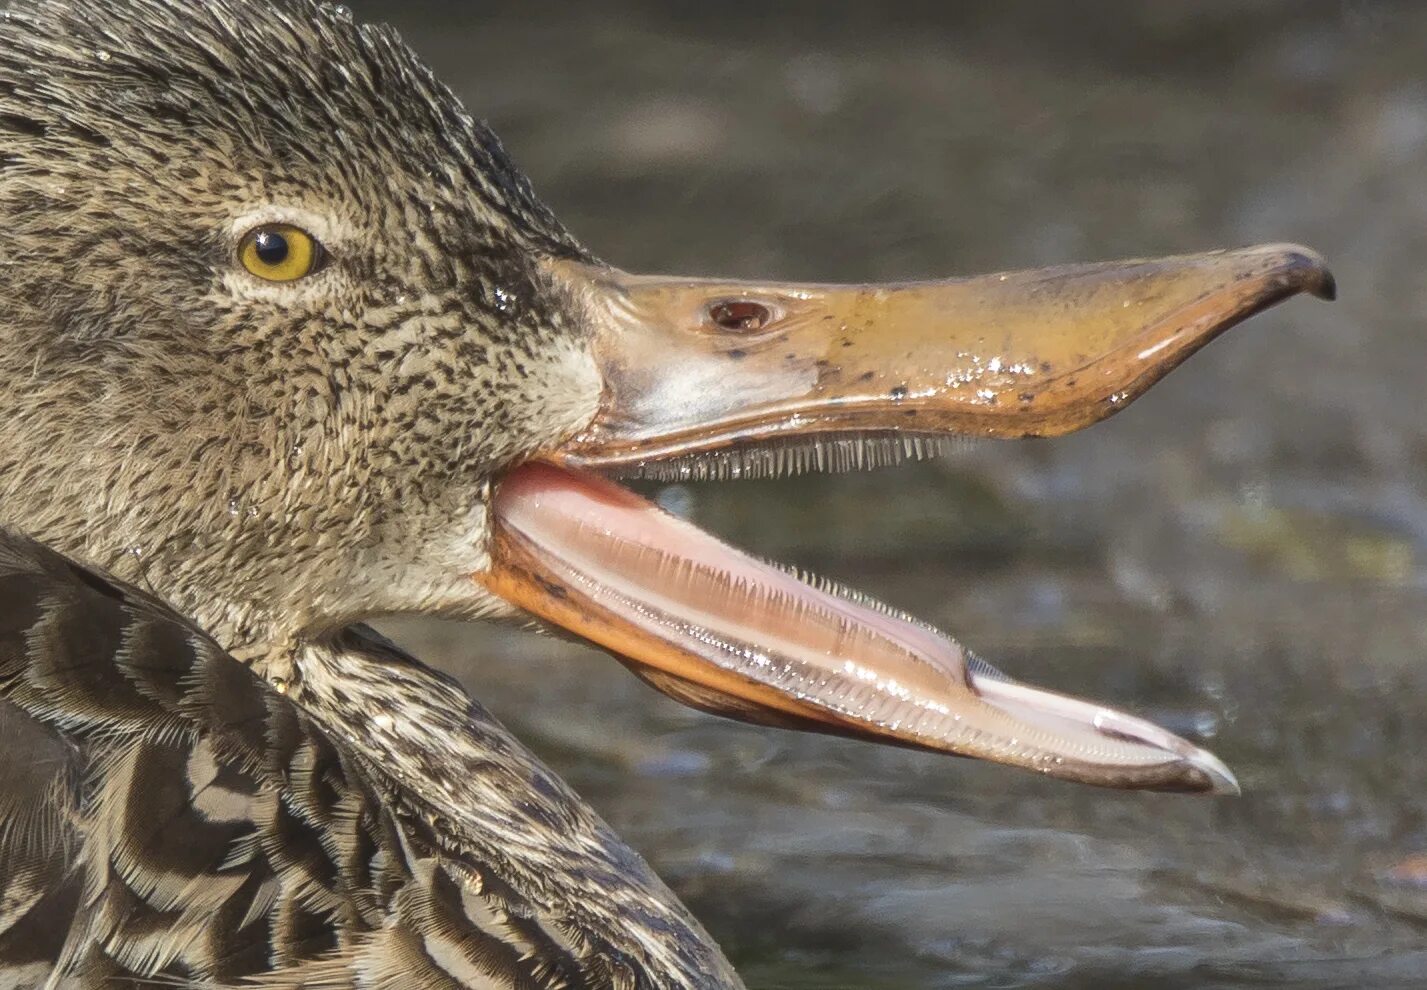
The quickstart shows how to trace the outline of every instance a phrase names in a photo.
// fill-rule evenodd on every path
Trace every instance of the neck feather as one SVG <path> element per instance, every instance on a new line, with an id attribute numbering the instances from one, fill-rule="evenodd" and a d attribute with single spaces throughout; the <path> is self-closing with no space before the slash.
<path id="1" fill-rule="evenodd" d="M 592 945 L 605 945 L 611 958 L 641 959 L 630 985 L 671 990 L 734 990 L 743 986 L 713 941 L 637 853 L 624 844 L 584 801 L 451 680 L 429 669 L 364 627 L 354 627 L 325 642 L 305 644 L 294 655 L 289 693 L 309 715 L 342 740 L 391 783 L 395 797 L 426 817 L 450 856 L 472 863 L 483 876 L 497 876 L 554 927 L 578 932 Z"/>

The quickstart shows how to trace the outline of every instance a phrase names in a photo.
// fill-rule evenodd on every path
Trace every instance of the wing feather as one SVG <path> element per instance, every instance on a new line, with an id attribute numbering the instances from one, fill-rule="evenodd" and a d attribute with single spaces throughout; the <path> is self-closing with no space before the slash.
<path id="1" fill-rule="evenodd" d="M 284 990 L 554 990 L 734 988 L 740 985 L 714 946 L 652 873 L 568 789 L 452 683 L 359 629 L 343 634 L 347 679 L 332 683 L 333 690 L 401 681 L 412 724 L 440 727 L 409 753 L 419 766 L 450 781 L 480 780 L 487 805 L 463 824 L 390 776 L 377 756 L 353 748 L 340 719 L 328 724 L 279 693 L 157 600 L 0 528 L 0 989 L 168 986 L 219 990 L 250 986 Z M 552 863 L 569 856 L 566 888 Z M 360 721 L 360 705 L 341 717 Z"/>

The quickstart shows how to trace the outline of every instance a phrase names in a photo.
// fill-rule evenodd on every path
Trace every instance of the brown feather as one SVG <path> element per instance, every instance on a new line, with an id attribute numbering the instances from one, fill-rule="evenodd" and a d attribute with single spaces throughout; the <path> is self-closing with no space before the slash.
<path id="1" fill-rule="evenodd" d="M 484 563 L 490 483 L 511 464 L 573 433 L 593 417 L 600 390 L 581 324 L 537 263 L 544 257 L 589 258 L 543 207 L 498 144 L 394 34 L 309 0 L 13 0 L 0 20 L 0 210 L 7 234 L 0 269 L 0 654 L 0 987 L 429 988 L 737 988 L 724 957 L 676 899 L 583 802 L 455 685 L 353 624 L 375 614 L 420 613 L 476 617 L 509 609 L 465 577 Z M 276 218 L 308 226 L 326 245 L 328 266 L 294 285 L 261 284 L 235 263 L 243 226 Z"/>

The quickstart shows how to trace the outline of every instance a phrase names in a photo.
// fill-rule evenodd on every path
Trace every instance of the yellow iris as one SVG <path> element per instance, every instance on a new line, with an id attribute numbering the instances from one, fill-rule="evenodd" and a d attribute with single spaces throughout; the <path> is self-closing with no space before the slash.
<path id="1" fill-rule="evenodd" d="M 252 274 L 269 281 L 280 282 L 294 281 L 312 273 L 318 267 L 322 253 L 320 244 L 310 235 L 298 228 L 283 224 L 268 224 L 256 228 L 244 235 L 239 248 L 239 258 L 244 267 Z"/>

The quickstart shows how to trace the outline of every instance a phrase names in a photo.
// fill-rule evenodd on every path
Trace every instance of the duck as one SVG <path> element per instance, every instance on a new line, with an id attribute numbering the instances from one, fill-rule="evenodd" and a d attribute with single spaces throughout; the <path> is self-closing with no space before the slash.
<path id="1" fill-rule="evenodd" d="M 1226 794 L 1238 785 L 1215 756 L 1130 713 L 1015 681 L 933 627 L 857 592 L 756 559 L 643 500 L 618 479 L 728 478 L 879 466 L 936 454 L 949 437 L 1049 438 L 1112 415 L 1229 326 L 1300 292 L 1332 297 L 1332 275 L 1312 250 L 1282 245 L 890 285 L 805 285 L 628 274 L 595 258 L 544 207 L 498 142 L 392 31 L 315 0 L 14 0 L 0 18 L 0 571 L 0 988 L 162 986 L 331 990 L 716 990 L 743 986 L 716 942 L 644 862 L 561 780 L 454 681 L 375 633 L 369 621 L 399 614 L 512 623 L 589 642 L 677 701 L 733 718 L 981 759 L 1093 786 Z"/>

